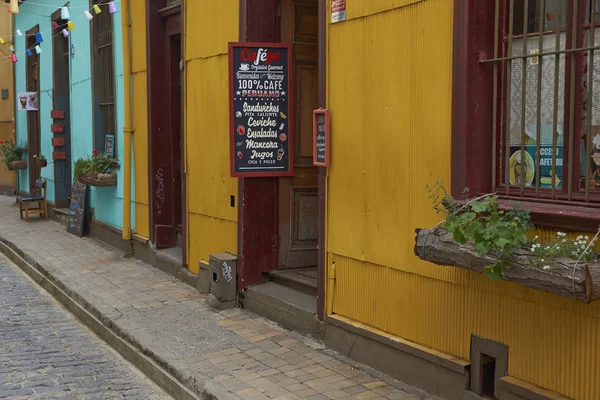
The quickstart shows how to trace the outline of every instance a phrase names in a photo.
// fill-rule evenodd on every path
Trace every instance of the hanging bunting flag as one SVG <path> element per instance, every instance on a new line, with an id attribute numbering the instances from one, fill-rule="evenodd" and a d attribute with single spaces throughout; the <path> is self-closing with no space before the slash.
<path id="1" fill-rule="evenodd" d="M 100 5 L 94 5 L 94 7 L 93 8 L 96 14 L 100 14 L 102 11 L 100 7 L 98 6 Z"/>
<path id="2" fill-rule="evenodd" d="M 89 21 L 93 19 L 93 15 L 87 10 L 83 12 L 85 16 L 88 20 Z"/>
<path id="3" fill-rule="evenodd" d="M 19 14 L 19 11 L 18 0 L 10 0 L 9 9 L 8 7 L 8 12 L 14 14 Z"/>
<path id="4" fill-rule="evenodd" d="M 42 52 L 42 50 L 40 46 L 38 45 L 36 45 L 35 48 L 35 50 L 37 54 L 41 54 Z"/>
<path id="5" fill-rule="evenodd" d="M 32 56 L 33 53 L 32 53 L 31 49 L 27 49 L 26 52 L 28 57 Z"/>
<path id="6" fill-rule="evenodd" d="M 70 31 L 75 29 L 75 26 L 72 21 L 68 21 L 67 26 L 68 30 L 70 30 Z"/>
<path id="7" fill-rule="evenodd" d="M 66 28 L 62 30 L 63 36 L 66 38 L 68 38 L 70 34 L 68 30 Z"/>
<path id="8" fill-rule="evenodd" d="M 13 53 L 11 56 L 11 59 L 13 63 L 17 63 L 18 61 L 16 54 Z"/>
<path id="9" fill-rule="evenodd" d="M 5 43 L 4 39 L 0 37 L 0 44 L 5 44 Z"/>
<path id="10" fill-rule="evenodd" d="M 53 21 L 52 24 L 53 28 L 59 28 L 59 24 L 55 21 Z"/>
<path id="11" fill-rule="evenodd" d="M 15 52 L 13 51 L 15 50 L 13 46 L 11 45 L 9 48 L 11 52 Z"/>
<path id="12" fill-rule="evenodd" d="M 112 0 L 109 4 L 109 10 L 110 14 L 113 14 L 118 12 L 118 9 L 116 3 L 113 1 Z"/>
<path id="13" fill-rule="evenodd" d="M 67 7 L 61 7 L 61 19 L 67 20 L 71 18 L 70 15 L 69 8 Z"/>
<path id="14" fill-rule="evenodd" d="M 38 43 L 42 43 L 44 41 L 42 35 L 42 33 L 41 32 L 37 32 L 36 35 L 36 42 Z"/>
<path id="15" fill-rule="evenodd" d="M 23 36 L 22 32 L 18 29 L 16 31 L 17 36 Z"/>

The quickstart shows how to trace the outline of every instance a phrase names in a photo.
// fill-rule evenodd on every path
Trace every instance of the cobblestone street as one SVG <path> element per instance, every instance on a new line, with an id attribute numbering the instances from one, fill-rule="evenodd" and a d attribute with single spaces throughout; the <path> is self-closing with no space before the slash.
<path id="1" fill-rule="evenodd" d="M 23 399 L 49 398 L 74 399 L 170 399 L 164 392 L 127 363 L 107 345 L 79 323 L 47 294 L 4 257 L 0 254 L 0 398 Z"/>

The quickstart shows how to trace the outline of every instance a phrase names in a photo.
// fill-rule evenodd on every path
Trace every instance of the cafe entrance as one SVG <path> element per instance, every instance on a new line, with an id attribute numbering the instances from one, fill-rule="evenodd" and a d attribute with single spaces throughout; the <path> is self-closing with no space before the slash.
<path id="1" fill-rule="evenodd" d="M 293 119 L 291 123 L 293 134 L 291 163 L 294 171 L 293 176 L 240 178 L 240 231 L 238 247 L 239 264 L 242 268 L 240 290 L 267 280 L 272 284 L 278 283 L 291 286 L 314 297 L 314 311 L 320 315 L 324 289 L 324 257 L 318 253 L 324 253 L 324 230 L 318 222 L 324 220 L 324 179 L 325 173 L 313 165 L 313 110 L 325 106 L 324 62 L 320 63 L 320 56 L 324 49 L 324 36 L 319 35 L 320 27 L 324 26 L 325 0 L 268 0 L 264 1 L 241 0 L 240 42 L 277 43 L 289 45 L 292 52 L 290 90 L 293 94 L 292 100 Z"/>

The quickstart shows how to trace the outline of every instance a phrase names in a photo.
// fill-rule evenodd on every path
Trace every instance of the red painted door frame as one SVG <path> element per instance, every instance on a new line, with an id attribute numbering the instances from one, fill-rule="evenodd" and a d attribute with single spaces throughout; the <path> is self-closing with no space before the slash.
<path id="1" fill-rule="evenodd" d="M 239 178 L 238 235 L 238 263 L 241 272 L 238 287 L 240 291 L 251 285 L 261 284 L 263 273 L 275 270 L 278 260 L 278 238 L 279 216 L 278 205 L 279 197 L 278 178 Z M 240 0 L 240 31 L 239 42 L 279 42 L 280 38 L 279 20 L 280 16 L 280 0 Z M 322 319 L 324 315 L 324 298 L 326 259 L 325 252 L 325 206 L 326 168 L 319 168 L 319 191 L 318 284 L 318 316 Z M 326 46 L 326 0 L 319 0 L 319 106 L 326 108 Z"/>
<path id="2" fill-rule="evenodd" d="M 181 119 L 181 116 L 173 116 L 169 110 L 170 104 L 164 94 L 169 92 L 172 81 L 169 77 L 171 59 L 169 55 L 172 38 L 182 34 L 182 7 L 180 2 L 168 6 L 166 1 L 146 0 L 147 18 L 147 40 L 149 139 L 149 193 L 150 237 L 157 247 L 176 247 L 178 228 L 184 220 L 185 204 L 182 200 L 185 196 L 185 185 L 181 193 L 174 183 L 178 177 L 173 164 L 174 154 L 182 151 L 175 143 L 172 130 L 173 117 Z M 185 243 L 185 226 L 182 230 Z"/>

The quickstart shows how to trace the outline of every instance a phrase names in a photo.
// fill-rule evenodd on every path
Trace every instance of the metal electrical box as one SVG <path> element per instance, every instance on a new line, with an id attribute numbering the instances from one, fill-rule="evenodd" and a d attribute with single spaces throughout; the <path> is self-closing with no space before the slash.
<path id="1" fill-rule="evenodd" d="M 224 303 L 233 302 L 236 300 L 237 290 L 237 257 L 228 253 L 220 253 L 218 254 L 210 255 L 210 259 L 209 261 L 211 278 L 210 281 L 209 293 L 216 297 L 219 302 Z"/>

